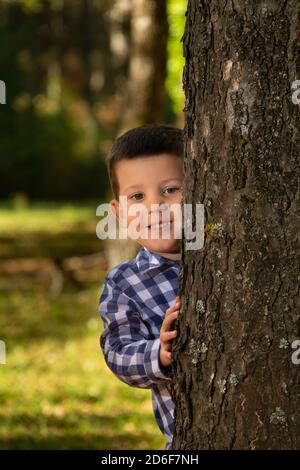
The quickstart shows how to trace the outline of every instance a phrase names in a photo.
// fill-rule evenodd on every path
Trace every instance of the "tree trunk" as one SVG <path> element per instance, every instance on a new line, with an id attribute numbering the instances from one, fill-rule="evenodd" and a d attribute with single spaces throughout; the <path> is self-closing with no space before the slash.
<path id="1" fill-rule="evenodd" d="M 205 245 L 200 251 L 187 251 L 182 240 L 183 267 L 181 273 L 182 309 L 177 323 L 178 337 L 173 347 L 175 432 L 172 449 L 300 449 L 300 366 L 292 361 L 294 341 L 300 338 L 300 306 L 299 283 L 300 278 L 299 223 L 300 113 L 298 104 L 293 104 L 291 86 L 300 75 L 300 5 L 298 0 L 281 1 L 268 0 L 252 2 L 237 0 L 189 0 L 183 44 L 186 61 L 183 77 L 185 96 L 185 145 L 183 203 L 203 203 L 205 208 Z"/>
<path id="2" fill-rule="evenodd" d="M 128 87 L 123 116 L 120 128 L 120 134 L 134 127 L 149 123 L 160 121 L 164 109 L 167 50 L 168 27 L 166 5 L 165 0 L 132 0 L 131 43 L 131 50 L 129 68 Z M 109 269 L 122 262 L 135 256 L 140 248 L 136 241 L 129 238 L 116 240 L 107 238 L 106 243 Z"/>
<path id="3" fill-rule="evenodd" d="M 131 49 L 129 69 L 128 87 L 127 100 L 126 99 L 122 126 L 122 131 L 125 131 L 133 127 L 158 121 L 162 118 L 165 96 L 165 85 L 166 73 L 168 28 L 166 4 L 166 0 L 132 0 L 131 41 Z"/>

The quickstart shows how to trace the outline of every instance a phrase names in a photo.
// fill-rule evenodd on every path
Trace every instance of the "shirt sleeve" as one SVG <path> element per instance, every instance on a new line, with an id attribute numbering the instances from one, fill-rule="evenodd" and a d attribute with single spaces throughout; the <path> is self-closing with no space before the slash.
<path id="1" fill-rule="evenodd" d="M 153 385 L 168 381 L 171 381 L 172 374 L 171 367 L 163 368 L 160 362 L 159 356 L 160 350 L 160 338 L 153 338 L 150 334 L 149 330 L 137 311 L 134 301 L 127 296 L 115 283 L 111 278 L 105 278 L 101 295 L 99 301 L 99 312 L 105 328 L 100 336 L 100 345 L 107 365 L 114 374 L 122 381 L 129 385 L 141 388 L 152 388 Z"/>

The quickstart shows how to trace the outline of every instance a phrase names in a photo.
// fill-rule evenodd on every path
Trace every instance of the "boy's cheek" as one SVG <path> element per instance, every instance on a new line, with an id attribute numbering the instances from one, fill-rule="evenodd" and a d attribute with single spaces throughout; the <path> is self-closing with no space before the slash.
<path id="1" fill-rule="evenodd" d="M 120 206 L 119 213 L 119 222 L 121 226 L 121 227 L 126 228 L 127 226 L 127 214 L 125 210 L 121 207 Z"/>
<path id="2" fill-rule="evenodd" d="M 140 217 L 136 216 L 128 216 L 128 224 L 127 226 L 135 231 L 142 232 L 142 230 L 145 230 L 145 227 Z"/>

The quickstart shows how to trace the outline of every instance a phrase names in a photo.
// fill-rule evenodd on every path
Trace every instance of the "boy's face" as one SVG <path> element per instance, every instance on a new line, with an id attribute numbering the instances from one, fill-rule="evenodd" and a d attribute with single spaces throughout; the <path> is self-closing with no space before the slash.
<path id="1" fill-rule="evenodd" d="M 110 203 L 118 220 L 127 216 L 127 223 L 121 223 L 127 227 L 134 219 L 137 223 L 134 226 L 138 232 L 143 229 L 141 236 L 135 238 L 137 242 L 150 250 L 168 253 L 180 252 L 180 238 L 174 238 L 174 213 L 170 206 L 174 204 L 180 204 L 182 199 L 183 158 L 165 153 L 151 156 L 141 156 L 133 159 L 123 160 L 116 164 L 115 170 L 119 186 L 119 195 L 126 197 L 127 210 L 122 202 L 114 199 Z M 143 206 L 144 212 L 147 216 L 146 220 L 137 213 L 129 216 L 128 211 L 133 204 Z M 161 221 L 162 219 L 171 221 L 170 225 L 157 227 L 154 220 Z M 166 211 L 164 217 L 162 210 L 159 212 L 158 206 L 153 206 L 153 204 L 163 204 L 165 209 L 170 208 Z M 156 213 L 156 218 L 154 219 L 153 213 Z M 151 223 L 155 226 L 151 228 Z"/>

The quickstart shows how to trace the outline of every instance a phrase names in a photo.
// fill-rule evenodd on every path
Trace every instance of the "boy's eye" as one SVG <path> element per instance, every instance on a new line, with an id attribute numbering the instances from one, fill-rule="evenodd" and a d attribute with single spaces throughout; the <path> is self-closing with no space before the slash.
<path id="1" fill-rule="evenodd" d="M 165 190 L 166 191 L 170 190 L 169 194 L 173 194 L 176 190 L 181 190 L 181 187 L 169 187 L 165 188 Z"/>
<path id="2" fill-rule="evenodd" d="M 163 192 L 167 191 L 168 194 L 172 194 L 176 191 L 181 190 L 181 187 L 168 187 L 164 189 Z M 135 193 L 128 198 L 136 200 L 141 200 L 143 197 L 143 193 L 139 192 L 141 193 Z"/>
<path id="3" fill-rule="evenodd" d="M 138 200 L 139 198 L 139 196 L 143 196 L 143 193 L 137 193 L 133 194 L 131 197 L 130 195 L 130 199 L 133 199 Z M 137 198 L 135 197 L 138 196 Z"/>

